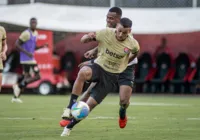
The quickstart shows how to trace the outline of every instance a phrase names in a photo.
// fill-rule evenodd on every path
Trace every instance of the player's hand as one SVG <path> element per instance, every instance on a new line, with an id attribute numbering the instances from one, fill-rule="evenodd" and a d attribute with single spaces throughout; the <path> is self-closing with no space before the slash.
<path id="1" fill-rule="evenodd" d="M 84 57 L 87 58 L 92 59 L 90 58 L 94 58 L 95 52 L 96 51 L 91 50 L 89 52 L 88 50 L 85 54 L 84 52 Z"/>
<path id="2" fill-rule="evenodd" d="M 4 62 L 7 58 L 6 53 L 2 52 L 0 53 L 0 57 Z"/>
<path id="3" fill-rule="evenodd" d="M 92 40 L 96 38 L 96 34 L 94 33 L 88 33 L 88 35 L 90 38 Z"/>
<path id="4" fill-rule="evenodd" d="M 82 68 L 84 66 L 93 64 L 90 62 L 92 61 L 86 61 L 81 63 L 77 66 L 80 68 Z"/>

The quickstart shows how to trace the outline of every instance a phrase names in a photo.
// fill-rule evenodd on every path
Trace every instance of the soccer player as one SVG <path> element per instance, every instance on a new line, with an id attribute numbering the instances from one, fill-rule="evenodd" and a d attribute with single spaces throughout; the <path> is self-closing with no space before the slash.
<path id="1" fill-rule="evenodd" d="M 134 77 L 133 73 L 134 69 L 134 65 L 137 64 L 137 58 L 134 59 L 129 63 L 127 68 L 119 75 L 119 79 L 117 84 L 119 84 L 120 98 L 119 120 L 119 124 L 120 128 L 124 128 L 126 126 L 127 120 L 126 113 L 126 109 L 128 108 L 131 95 L 132 95 L 132 90 L 134 81 Z M 107 27 L 114 28 L 116 28 L 117 22 L 118 24 L 120 20 L 122 15 L 122 10 L 118 7 L 112 7 L 109 11 L 107 15 L 107 21 L 106 19 L 107 25 Z M 100 53 L 100 48 L 97 47 L 85 53 L 84 56 L 87 58 L 92 58 L 97 55 L 97 57 Z M 87 101 L 90 95 L 90 93 L 92 89 L 95 85 L 97 83 L 91 83 L 91 84 L 86 91 L 85 91 L 80 100 L 83 101 Z M 65 125 L 66 125 L 70 122 L 67 120 L 71 117 L 69 115 L 70 109 L 66 108 L 62 116 L 63 119 L 66 119 L 60 122 Z M 91 61 L 83 62 L 80 66 L 91 64 L 94 60 Z M 115 92 L 117 91 L 113 91 L 111 92 Z M 132 36 L 131 33 L 130 36 Z"/>
<path id="2" fill-rule="evenodd" d="M 0 26 L 0 92 L 1 90 L 2 82 L 2 78 L 3 66 L 3 62 L 1 62 L 6 60 L 7 45 L 6 38 L 6 32 L 4 28 L 5 27 Z"/>
<path id="3" fill-rule="evenodd" d="M 30 27 L 26 30 L 22 32 L 19 38 L 16 42 L 16 46 L 17 48 L 20 52 L 20 64 L 22 65 L 23 69 L 23 75 L 18 78 L 17 84 L 13 85 L 14 97 L 12 98 L 12 102 L 15 102 L 22 103 L 22 100 L 19 98 L 20 94 L 20 93 L 27 85 L 40 79 L 40 75 L 36 60 L 35 61 L 34 55 L 35 49 L 38 49 L 42 47 L 46 47 L 47 45 L 46 43 L 45 45 L 40 47 L 36 46 L 36 42 L 38 33 L 36 29 L 37 25 L 37 19 L 35 18 L 31 18 L 30 21 Z M 34 74 L 34 77 L 31 76 L 31 72 L 35 73 Z"/>
<path id="4" fill-rule="evenodd" d="M 86 102 L 90 108 L 90 112 L 105 98 L 108 93 L 113 91 L 116 87 L 116 82 L 118 79 L 119 74 L 125 70 L 127 66 L 129 61 L 136 57 L 139 50 L 139 44 L 134 38 L 129 35 L 131 31 L 132 23 L 131 19 L 126 18 L 122 18 L 117 25 L 116 29 L 107 28 L 96 32 L 97 33 L 90 33 L 85 35 L 81 38 L 81 42 L 86 43 L 95 40 L 99 42 L 98 48 L 100 48 L 100 54 L 95 61 L 93 65 L 83 66 L 79 72 L 76 80 L 73 87 L 71 96 L 68 108 L 71 108 L 74 103 L 82 92 L 84 82 L 88 81 L 97 82 L 95 86 L 92 90 L 90 96 Z M 70 123 L 65 127 L 61 135 L 62 136 L 68 136 L 71 130 L 79 121 L 72 119 Z"/>

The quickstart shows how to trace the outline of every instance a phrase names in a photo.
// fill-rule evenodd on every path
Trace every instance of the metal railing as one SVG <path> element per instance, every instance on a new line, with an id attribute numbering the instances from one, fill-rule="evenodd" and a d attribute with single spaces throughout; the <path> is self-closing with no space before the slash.
<path id="1" fill-rule="evenodd" d="M 88 6 L 107 7 L 115 6 L 124 7 L 143 8 L 162 8 L 185 7 L 200 7 L 200 0 L 8 0 L 7 4 L 20 4 L 40 2 L 45 3 L 56 4 L 69 5 Z"/>

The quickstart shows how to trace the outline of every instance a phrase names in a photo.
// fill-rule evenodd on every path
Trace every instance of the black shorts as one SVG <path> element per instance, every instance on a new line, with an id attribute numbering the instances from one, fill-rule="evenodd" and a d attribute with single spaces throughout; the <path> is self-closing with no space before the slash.
<path id="1" fill-rule="evenodd" d="M 3 69 L 0 69 L 0 73 L 3 73 Z"/>
<path id="2" fill-rule="evenodd" d="M 22 64 L 23 72 L 24 73 L 29 73 L 30 74 L 31 70 L 34 74 L 38 74 L 39 73 L 39 69 L 37 64 Z"/>
<path id="3" fill-rule="evenodd" d="M 97 103 L 101 103 L 102 101 L 107 95 L 109 93 L 116 90 L 117 86 L 116 88 L 116 82 L 118 81 L 119 75 L 117 74 L 107 72 L 97 64 L 95 63 L 92 65 L 88 65 L 92 70 L 92 77 L 90 81 L 88 82 L 97 82 L 97 83 L 94 88 L 92 88 L 90 96 L 94 98 L 97 102 Z"/>
<path id="4" fill-rule="evenodd" d="M 132 65 L 128 66 L 122 73 L 120 73 L 118 81 L 119 85 L 119 86 L 124 85 L 125 85 L 129 86 L 133 88 L 134 82 L 134 65 Z"/>

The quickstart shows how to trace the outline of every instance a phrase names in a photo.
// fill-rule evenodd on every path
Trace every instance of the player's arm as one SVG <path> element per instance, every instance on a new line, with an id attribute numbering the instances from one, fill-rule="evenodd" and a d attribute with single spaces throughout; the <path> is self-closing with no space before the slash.
<path id="1" fill-rule="evenodd" d="M 23 41 L 19 38 L 16 42 L 15 45 L 17 49 L 21 52 L 25 53 L 27 56 L 32 57 L 33 55 L 21 47 L 25 42 Z"/>
<path id="2" fill-rule="evenodd" d="M 4 60 L 6 60 L 6 53 L 8 48 L 7 47 L 6 34 L 6 32 L 4 28 L 3 27 L 3 32 L 2 45 L 2 49 L 0 53 L 0 57 Z"/>
<path id="3" fill-rule="evenodd" d="M 84 52 L 84 57 L 86 58 L 90 58 L 89 59 L 96 57 L 94 56 L 97 56 L 98 51 L 98 47 L 96 47 L 90 50 L 85 53 Z"/>
<path id="4" fill-rule="evenodd" d="M 105 35 L 106 37 L 109 29 L 107 27 L 106 29 L 102 29 L 102 30 L 90 33 L 85 35 L 81 38 L 81 42 L 84 43 L 92 42 L 93 41 L 98 41 L 99 43 L 104 41 L 105 37 Z"/>
<path id="5" fill-rule="evenodd" d="M 48 47 L 48 44 L 46 42 L 44 45 L 40 46 L 36 46 L 35 49 L 36 50 L 46 47 Z"/>
<path id="6" fill-rule="evenodd" d="M 130 62 L 136 58 L 139 52 L 140 51 L 133 53 L 132 52 L 129 56 L 129 62 Z"/>
<path id="7" fill-rule="evenodd" d="M 133 47 L 134 49 L 133 48 L 132 53 L 130 53 L 129 58 L 129 62 L 130 62 L 136 58 L 139 53 L 140 49 L 140 47 L 137 41 L 133 46 L 135 47 Z"/>
<path id="8" fill-rule="evenodd" d="M 81 42 L 84 43 L 93 42 L 91 41 L 96 41 L 96 33 L 92 32 L 87 34 L 86 34 L 81 38 Z"/>

